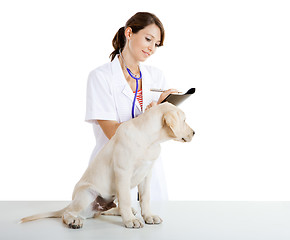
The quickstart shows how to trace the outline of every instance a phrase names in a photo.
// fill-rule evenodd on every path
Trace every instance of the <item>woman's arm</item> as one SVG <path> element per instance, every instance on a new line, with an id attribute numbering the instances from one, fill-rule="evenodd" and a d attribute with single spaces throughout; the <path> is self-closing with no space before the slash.
<path id="1" fill-rule="evenodd" d="M 117 129 L 120 125 L 121 123 L 116 122 L 118 121 L 110 120 L 97 120 L 97 121 L 105 134 L 109 140 L 110 139 L 114 136 L 114 135 Z"/>
<path id="2" fill-rule="evenodd" d="M 110 139 L 111 139 L 115 133 L 117 129 L 120 125 L 121 123 L 116 122 L 118 121 L 110 120 L 97 120 L 97 121 L 105 134 L 109 140 Z M 177 92 L 179 92 L 175 89 L 169 89 L 161 94 L 159 99 L 157 103 L 156 102 L 152 102 L 151 104 L 147 106 L 146 110 L 147 110 L 153 106 L 161 103 L 169 94 Z"/>

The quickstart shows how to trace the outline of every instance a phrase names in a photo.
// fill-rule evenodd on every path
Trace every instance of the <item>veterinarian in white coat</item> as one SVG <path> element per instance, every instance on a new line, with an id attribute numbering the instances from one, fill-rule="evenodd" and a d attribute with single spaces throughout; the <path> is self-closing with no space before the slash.
<path id="1" fill-rule="evenodd" d="M 91 156 L 90 162 L 114 134 L 119 125 L 123 122 L 132 119 L 131 113 L 134 96 L 134 92 L 136 89 L 136 78 L 141 78 L 138 82 L 138 94 L 136 99 L 134 112 L 136 117 L 152 106 L 159 103 L 169 94 L 175 90 L 171 89 L 163 93 L 153 92 L 149 90 L 153 88 L 160 89 L 167 89 L 166 81 L 161 71 L 156 68 L 140 64 L 155 52 L 156 48 L 163 45 L 164 35 L 164 30 L 161 22 L 155 15 L 148 13 L 137 13 L 127 21 L 125 27 L 120 28 L 113 40 L 113 45 L 115 49 L 110 56 L 112 61 L 97 68 L 90 73 L 88 78 L 87 89 L 86 121 L 92 123 L 94 133 L 96 140 L 96 145 Z M 161 157 L 156 162 L 152 171 L 151 192 L 151 200 L 167 200 L 168 198 L 166 183 L 162 165 Z M 132 190 L 132 199 L 137 199 L 137 189 Z M 129 70 L 135 77 L 130 76 Z"/>

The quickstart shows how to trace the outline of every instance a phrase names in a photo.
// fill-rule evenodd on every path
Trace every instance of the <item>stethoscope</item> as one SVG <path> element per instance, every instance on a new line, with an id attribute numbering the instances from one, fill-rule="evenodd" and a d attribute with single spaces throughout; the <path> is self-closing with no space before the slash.
<path id="1" fill-rule="evenodd" d="M 139 75 L 140 74 L 139 78 L 136 76 L 138 75 L 133 74 L 129 68 L 127 66 L 123 57 L 121 53 L 121 48 L 119 51 L 120 57 L 121 55 L 122 61 L 123 61 L 128 73 L 132 78 L 136 80 L 136 88 L 134 97 L 132 106 L 132 110 L 131 112 L 132 118 L 134 118 L 134 114 L 135 104 L 137 96 L 138 88 L 138 80 L 139 80 L 143 77 L 142 76 L 141 70 L 138 71 L 140 71 Z M 139 68 L 140 70 L 140 67 Z"/>

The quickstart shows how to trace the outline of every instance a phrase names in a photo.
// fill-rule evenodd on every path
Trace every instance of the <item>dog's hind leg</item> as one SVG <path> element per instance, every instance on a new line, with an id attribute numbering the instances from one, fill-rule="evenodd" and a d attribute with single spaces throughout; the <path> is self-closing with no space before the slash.
<path id="1" fill-rule="evenodd" d="M 70 205 L 67 208 L 62 217 L 63 221 L 66 225 L 71 228 L 76 229 L 82 228 L 83 224 L 83 220 L 88 217 L 92 217 L 93 216 L 92 207 L 91 205 L 94 201 L 96 197 L 93 191 L 91 191 L 89 187 L 83 187 L 77 191 L 74 195 L 74 198 Z"/>

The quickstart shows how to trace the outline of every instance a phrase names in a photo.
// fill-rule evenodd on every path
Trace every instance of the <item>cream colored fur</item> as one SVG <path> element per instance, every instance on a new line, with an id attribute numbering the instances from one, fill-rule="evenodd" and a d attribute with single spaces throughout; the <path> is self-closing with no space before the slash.
<path id="1" fill-rule="evenodd" d="M 151 213 L 150 206 L 150 186 L 151 170 L 155 161 L 158 157 L 160 153 L 160 143 L 172 139 L 183 142 L 190 142 L 195 132 L 185 123 L 185 115 L 180 109 L 169 103 L 165 103 L 153 107 L 138 117 L 121 124 L 112 138 L 104 147 L 90 164 L 80 180 L 75 186 L 71 203 L 65 208 L 59 211 L 36 215 L 22 219 L 21 221 L 25 222 L 47 217 L 62 217 L 65 224 L 72 228 L 80 228 L 83 224 L 83 219 L 92 217 L 97 215 L 111 207 L 115 207 L 114 200 L 118 198 L 118 207 L 110 210 L 106 213 L 114 215 L 121 215 L 124 225 L 129 228 L 138 228 L 143 227 L 142 221 L 134 216 L 131 208 L 130 193 L 131 188 L 138 186 L 140 201 L 141 213 L 145 223 L 152 224 L 158 224 L 163 221 L 160 217 Z"/>

